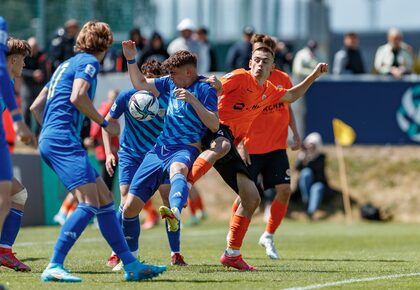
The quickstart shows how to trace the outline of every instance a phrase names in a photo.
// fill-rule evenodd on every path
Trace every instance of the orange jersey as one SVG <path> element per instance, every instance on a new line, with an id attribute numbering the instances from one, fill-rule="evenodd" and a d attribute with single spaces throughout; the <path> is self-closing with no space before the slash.
<path id="1" fill-rule="evenodd" d="M 267 80 L 261 87 L 252 76 L 249 71 L 242 69 L 237 69 L 225 75 L 221 80 L 223 87 L 223 94 L 219 99 L 218 105 L 220 122 L 230 127 L 235 139 L 236 144 L 245 137 L 248 130 L 253 121 L 263 110 L 267 105 L 279 103 L 280 98 L 287 92 L 284 88 L 278 88 Z"/>
<path id="2" fill-rule="evenodd" d="M 244 141 L 247 149 L 250 154 L 265 154 L 280 149 L 286 149 L 287 147 L 289 117 L 289 104 L 279 101 L 276 103 L 265 106 L 261 114 L 253 121 Z M 276 69 L 271 74 L 268 80 L 278 87 L 288 89 L 292 87 L 292 84 L 288 75 L 281 71 Z"/>

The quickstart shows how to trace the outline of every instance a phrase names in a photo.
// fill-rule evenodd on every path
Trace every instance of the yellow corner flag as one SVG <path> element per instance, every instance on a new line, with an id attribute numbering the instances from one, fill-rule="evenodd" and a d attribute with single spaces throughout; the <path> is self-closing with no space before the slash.
<path id="1" fill-rule="evenodd" d="M 348 146 L 353 144 L 355 140 L 356 136 L 356 135 L 352 127 L 351 127 L 339 119 L 335 118 L 333 120 L 333 127 L 334 135 L 336 142 L 342 146 Z"/>

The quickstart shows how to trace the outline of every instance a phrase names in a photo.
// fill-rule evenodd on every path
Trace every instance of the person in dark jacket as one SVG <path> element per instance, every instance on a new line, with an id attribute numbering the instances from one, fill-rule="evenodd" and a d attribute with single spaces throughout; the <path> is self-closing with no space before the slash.
<path id="1" fill-rule="evenodd" d="M 164 42 L 161 35 L 157 32 L 154 32 L 151 37 L 150 39 L 149 46 L 147 46 L 138 63 L 139 67 L 141 67 L 146 61 L 154 59 L 155 60 L 162 63 L 165 60 L 169 57 L 169 55 L 164 47 Z"/>
<path id="2" fill-rule="evenodd" d="M 249 61 L 251 57 L 252 52 L 252 48 L 251 39 L 255 32 L 253 26 L 246 26 L 243 31 L 243 39 L 235 43 L 229 50 L 227 55 L 226 64 L 226 71 L 231 71 L 240 68 L 249 69 Z"/>
<path id="3" fill-rule="evenodd" d="M 361 74 L 365 73 L 365 69 L 364 64 L 361 53 L 359 49 L 359 43 L 357 34 L 353 32 L 349 32 L 344 35 L 344 47 L 335 54 L 333 66 L 333 74 Z"/>
<path id="4" fill-rule="evenodd" d="M 302 151 L 298 153 L 295 169 L 300 171 L 298 182 L 298 185 L 300 190 L 303 203 L 307 205 L 306 212 L 310 219 L 318 209 L 322 201 L 328 187 L 328 185 L 325 173 L 326 155 L 321 152 L 322 143 L 322 139 L 319 133 L 313 132 L 306 137 L 303 142 Z"/>

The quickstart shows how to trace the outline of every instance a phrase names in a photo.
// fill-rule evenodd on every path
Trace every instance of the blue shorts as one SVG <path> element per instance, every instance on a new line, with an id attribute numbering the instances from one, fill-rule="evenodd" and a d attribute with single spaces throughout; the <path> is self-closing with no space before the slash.
<path id="1" fill-rule="evenodd" d="M 71 140 L 64 140 L 44 138 L 40 140 L 39 147 L 40 154 L 42 158 L 51 169 L 55 172 L 66 187 L 70 191 L 82 185 L 90 183 L 96 183 L 96 179 L 100 176 L 90 163 L 86 150 L 85 151 L 79 142 Z"/>
<path id="2" fill-rule="evenodd" d="M 143 202 L 147 202 L 163 182 L 165 179 L 169 178 L 169 172 L 171 164 L 178 162 L 185 164 L 190 170 L 200 151 L 196 148 L 189 145 L 181 145 L 159 146 L 156 145 L 151 151 L 147 153 L 141 165 L 136 172 L 129 190 L 129 192 L 140 198 Z"/>
<path id="3" fill-rule="evenodd" d="M 2 125 L 0 128 L 0 177 L 0 181 L 11 181 L 13 176 L 11 158 L 7 142 L 4 137 L 4 131 Z M 1 119 L 1 115 L 0 113 L 0 117 Z M 0 124 L 1 126 L 1 121 Z"/>
<path id="4" fill-rule="evenodd" d="M 118 156 L 119 178 L 119 184 L 122 185 L 130 185 L 137 170 L 140 166 L 143 161 L 145 154 L 136 156 L 134 154 L 130 153 L 127 152 L 122 149 L 121 148 L 118 152 Z"/>

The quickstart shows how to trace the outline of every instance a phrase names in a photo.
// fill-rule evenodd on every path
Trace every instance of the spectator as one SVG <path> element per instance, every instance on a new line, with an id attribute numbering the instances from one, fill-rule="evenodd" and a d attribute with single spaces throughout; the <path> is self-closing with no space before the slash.
<path id="1" fill-rule="evenodd" d="M 292 70 L 293 56 L 293 55 L 289 48 L 285 43 L 281 41 L 277 41 L 277 44 L 275 54 L 275 64 L 278 69 L 289 74 L 290 74 Z"/>
<path id="2" fill-rule="evenodd" d="M 213 72 L 217 71 L 218 70 L 217 65 L 216 54 L 214 49 L 210 44 L 208 38 L 208 32 L 207 28 L 203 27 L 202 27 L 197 30 L 196 35 L 198 41 L 202 44 L 203 48 L 203 52 L 207 54 L 207 56 L 205 56 L 209 58 L 209 66 L 208 71 Z"/>
<path id="3" fill-rule="evenodd" d="M 396 79 L 401 79 L 403 75 L 411 73 L 413 64 L 412 48 L 410 46 L 403 42 L 403 38 L 402 33 L 397 29 L 393 28 L 388 31 L 388 42 L 378 48 L 375 57 L 375 61 L 374 63 L 376 71 L 380 74 L 385 75 L 392 75 Z"/>
<path id="4" fill-rule="evenodd" d="M 165 49 L 164 47 L 164 43 L 162 37 L 158 32 L 154 32 L 150 40 L 149 45 L 145 50 L 140 59 L 139 63 L 139 67 L 141 67 L 146 61 L 154 59 L 155 60 L 161 63 L 169 57 L 169 55 Z"/>
<path id="5" fill-rule="evenodd" d="M 134 28 L 130 31 L 129 35 L 129 39 L 135 42 L 137 51 L 136 57 L 135 58 L 137 62 L 137 64 L 140 60 L 144 50 L 147 44 L 147 40 L 142 36 L 141 31 L 139 28 Z M 121 59 L 122 59 L 121 63 L 122 67 L 120 70 L 123 71 L 127 71 L 127 67 L 126 60 L 123 54 L 121 54 Z"/>
<path id="6" fill-rule="evenodd" d="M 304 139 L 302 149 L 297 156 L 295 169 L 300 171 L 298 182 L 299 189 L 301 194 L 302 201 L 307 207 L 306 212 L 309 218 L 313 218 L 321 203 L 328 187 L 325 171 L 325 161 L 326 157 L 324 153 L 321 152 L 322 143 L 322 139 L 319 133 L 313 132 Z"/>
<path id="7" fill-rule="evenodd" d="M 333 74 L 361 74 L 365 73 L 364 65 L 361 53 L 359 49 L 359 42 L 357 34 L 353 32 L 349 32 L 344 35 L 344 47 L 335 54 L 333 66 Z"/>
<path id="8" fill-rule="evenodd" d="M 31 56 L 27 56 L 25 59 L 25 65 L 22 72 L 23 81 L 21 91 L 22 100 L 21 105 L 22 110 L 24 117 L 25 122 L 30 128 L 37 125 L 37 121 L 32 122 L 32 115 L 29 109 L 31 105 L 43 87 L 46 82 L 46 61 L 47 55 L 40 50 L 36 37 L 29 37 L 28 42 L 31 48 Z M 38 127 L 35 131 L 38 133 Z"/>
<path id="9" fill-rule="evenodd" d="M 239 41 L 234 44 L 229 50 L 227 55 L 226 64 L 226 70 L 231 71 L 240 68 L 249 69 L 249 61 L 251 57 L 252 52 L 252 48 L 251 39 L 255 32 L 254 28 L 251 26 L 245 26 L 243 30 L 243 38 Z"/>
<path id="10" fill-rule="evenodd" d="M 316 54 L 317 46 L 317 42 L 314 40 L 309 40 L 306 46 L 297 52 L 293 61 L 293 75 L 296 79 L 296 83 L 303 81 L 312 71 L 316 66 L 319 60 Z M 296 123 L 300 136 L 305 136 L 305 124 L 306 106 L 306 102 L 305 97 L 299 98 L 299 100 L 292 104 L 292 106 L 295 116 Z"/>
<path id="11" fill-rule="evenodd" d="M 171 55 L 178 51 L 182 50 L 186 50 L 196 55 L 197 57 L 197 69 L 199 74 L 203 74 L 208 72 L 209 66 L 209 56 L 205 54 L 203 46 L 197 40 L 193 39 L 193 33 L 196 29 L 196 26 L 192 20 L 188 18 L 185 18 L 178 24 L 177 29 L 180 33 L 180 36 L 171 42 L 168 47 L 167 52 Z"/>
<path id="12" fill-rule="evenodd" d="M 74 19 L 70 19 L 65 23 L 64 30 L 59 29 L 56 37 L 52 40 L 49 55 L 49 60 L 50 64 L 49 69 L 49 74 L 50 76 L 61 63 L 75 55 L 74 49 L 76 38 L 80 29 L 78 21 Z"/>

